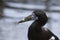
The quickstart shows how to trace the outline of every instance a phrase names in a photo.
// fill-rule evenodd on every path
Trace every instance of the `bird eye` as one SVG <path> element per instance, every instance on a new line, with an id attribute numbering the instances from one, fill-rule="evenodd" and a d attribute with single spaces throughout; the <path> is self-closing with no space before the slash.
<path id="1" fill-rule="evenodd" d="M 32 19 L 34 19 L 32 20 L 37 19 L 37 17 L 33 12 L 32 15 Z"/>

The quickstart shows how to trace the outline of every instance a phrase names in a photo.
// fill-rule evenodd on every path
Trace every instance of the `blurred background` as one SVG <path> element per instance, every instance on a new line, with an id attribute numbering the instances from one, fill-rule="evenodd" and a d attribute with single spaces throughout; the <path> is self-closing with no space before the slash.
<path id="1" fill-rule="evenodd" d="M 58 36 L 60 40 L 60 0 L 0 0 L 0 40 L 29 40 L 27 38 L 27 34 L 29 26 L 33 23 L 31 22 L 35 22 L 33 21 L 34 20 L 23 23 L 19 24 L 16 23 L 25 17 L 31 14 L 34 10 L 39 9 L 40 10 L 44 10 L 45 11 L 47 16 L 49 17 L 49 21 L 48 22 L 44 27 L 45 27 L 51 30 L 54 34 Z"/>

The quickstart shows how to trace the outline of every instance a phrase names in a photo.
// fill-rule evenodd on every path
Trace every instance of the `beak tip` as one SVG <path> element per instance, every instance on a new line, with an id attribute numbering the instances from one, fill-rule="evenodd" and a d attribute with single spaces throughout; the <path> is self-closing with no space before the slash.
<path id="1" fill-rule="evenodd" d="M 18 22 L 18 24 L 24 22 L 23 20 L 22 20 Z"/>

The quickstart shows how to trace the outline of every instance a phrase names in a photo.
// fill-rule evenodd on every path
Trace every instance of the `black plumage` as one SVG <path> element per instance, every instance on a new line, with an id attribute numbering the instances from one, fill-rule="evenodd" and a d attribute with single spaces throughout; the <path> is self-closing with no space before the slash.
<path id="1" fill-rule="evenodd" d="M 56 40 L 58 40 L 58 37 L 51 32 L 51 31 L 47 29 L 45 30 L 46 29 L 42 27 L 47 23 L 48 19 L 45 13 L 46 12 L 44 12 L 40 10 L 35 10 L 33 13 L 39 18 L 35 20 L 31 25 L 28 30 L 28 40 L 48 40 L 53 36 L 54 36 Z"/>
<path id="2" fill-rule="evenodd" d="M 44 11 L 40 10 L 35 10 L 32 15 L 29 16 L 24 19 L 25 20 L 19 21 L 19 23 L 24 22 L 30 20 L 30 19 L 35 19 L 35 20 L 30 26 L 28 30 L 28 40 L 49 40 L 53 35 L 55 38 L 55 40 L 59 40 L 59 38 L 48 29 L 42 27 L 47 23 L 48 19 L 48 17 L 46 15 Z M 33 16 L 33 14 L 34 14 L 34 15 Z M 31 16 L 32 16 L 32 17 L 31 18 Z M 35 17 L 36 18 L 34 18 L 34 17 Z"/>

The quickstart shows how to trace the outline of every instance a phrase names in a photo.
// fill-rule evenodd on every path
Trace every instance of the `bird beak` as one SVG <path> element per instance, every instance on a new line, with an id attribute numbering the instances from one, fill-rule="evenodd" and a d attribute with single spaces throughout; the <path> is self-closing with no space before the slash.
<path id="1" fill-rule="evenodd" d="M 34 13 L 26 17 L 17 23 L 20 23 L 32 20 L 36 19 L 36 17 Z"/>

